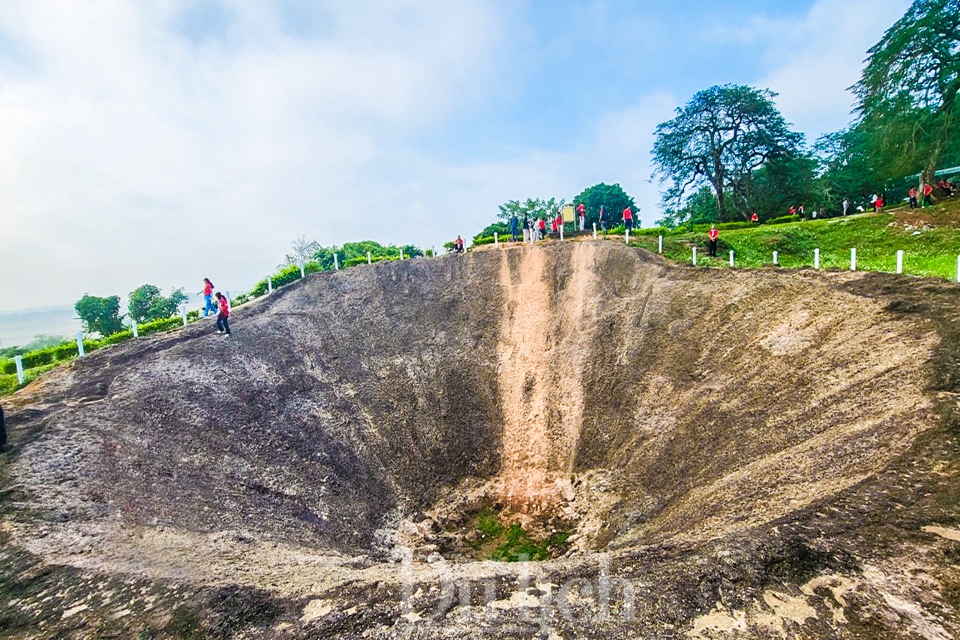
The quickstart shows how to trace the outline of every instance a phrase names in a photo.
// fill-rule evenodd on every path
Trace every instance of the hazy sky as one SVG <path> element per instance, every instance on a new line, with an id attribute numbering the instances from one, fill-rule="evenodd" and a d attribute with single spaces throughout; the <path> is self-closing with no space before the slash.
<path id="1" fill-rule="evenodd" d="M 696 91 L 714 84 L 741 83 L 774 90 L 782 113 L 810 140 L 847 124 L 852 100 L 846 89 L 858 79 L 866 49 L 908 8 L 908 0 L 863 0 L 690 2 L 398 0 L 250 0 L 183 2 L 176 0 L 3 0 L 0 14 L 0 310 L 71 304 L 83 294 L 124 295 L 144 283 L 198 290 L 205 275 L 224 289 L 248 287 L 275 268 L 298 234 L 328 245 L 363 239 L 437 246 L 459 234 L 472 235 L 496 217 L 497 205 L 511 199 L 572 197 L 595 182 L 619 183 L 638 200 L 645 225 L 659 218 L 657 185 L 650 183 L 652 131 Z"/>

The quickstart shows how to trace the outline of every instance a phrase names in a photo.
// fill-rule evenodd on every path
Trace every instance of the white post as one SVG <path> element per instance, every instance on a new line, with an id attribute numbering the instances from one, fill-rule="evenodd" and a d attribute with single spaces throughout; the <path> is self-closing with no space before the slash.
<path id="1" fill-rule="evenodd" d="M 774 265 L 778 265 L 778 251 L 774 250 L 776 251 L 773 251 L 773 263 Z"/>
<path id="2" fill-rule="evenodd" d="M 850 271 L 856 271 L 857 267 L 857 261 L 856 248 L 851 248 L 851 253 L 850 264 L 851 262 Z"/>
<path id="3" fill-rule="evenodd" d="M 185 303 L 184 305 L 181 305 L 181 315 L 184 327 L 188 324 L 187 311 Z"/>
<path id="4" fill-rule="evenodd" d="M 24 380 L 24 376 L 21 356 L 15 356 L 16 371 L 18 379 L 18 384 L 23 384 Z"/>
<path id="5" fill-rule="evenodd" d="M 660 235 L 658 241 L 658 253 L 662 255 L 663 253 L 663 237 L 664 236 Z"/>
<path id="6" fill-rule="evenodd" d="M 695 265 L 697 264 L 697 247 L 693 247 L 692 260 L 692 264 Z"/>
<path id="7" fill-rule="evenodd" d="M 561 224 L 560 229 L 560 240 L 563 241 L 564 239 L 564 228 L 563 224 Z"/>
<path id="8" fill-rule="evenodd" d="M 401 261 L 404 260 L 404 256 L 402 248 L 400 250 L 400 259 Z"/>
<path id="9" fill-rule="evenodd" d="M 499 247 L 498 232 L 495 232 L 494 236 L 495 242 L 495 247 Z"/>
<path id="10" fill-rule="evenodd" d="M 593 239 L 596 240 L 597 240 L 597 227 L 596 223 L 593 223 Z"/>
<path id="11" fill-rule="evenodd" d="M 904 250 L 897 250 L 896 274 L 902 274 L 903 268 L 903 264 Z"/>
<path id="12" fill-rule="evenodd" d="M 133 335 L 135 338 L 139 337 L 138 330 L 138 326 L 136 321 L 132 319 L 132 331 Z"/>
<path id="13" fill-rule="evenodd" d="M 228 303 L 228 307 L 232 307 L 232 301 L 230 291 L 226 291 L 225 294 Z"/>
<path id="14" fill-rule="evenodd" d="M 300 268 L 301 278 L 304 278 L 305 276 L 305 272 L 304 263 L 301 261 L 299 265 Z"/>
<path id="15" fill-rule="evenodd" d="M 339 270 L 338 254 L 334 253 L 334 262 L 335 270 Z"/>
<path id="16" fill-rule="evenodd" d="M 734 267 L 734 251 L 730 249 L 729 255 L 729 259 L 730 267 Z"/>
<path id="17" fill-rule="evenodd" d="M 625 243 L 628 244 L 629 244 L 630 238 L 630 232 L 629 228 L 627 229 L 625 229 Z"/>
<path id="18" fill-rule="evenodd" d="M 368 251 L 368 255 L 367 256 L 368 260 L 368 264 L 372 264 L 372 255 L 370 251 Z"/>
<path id="19" fill-rule="evenodd" d="M 268 294 L 272 294 L 273 289 L 272 280 L 272 276 L 268 276 Z"/>
<path id="20" fill-rule="evenodd" d="M 820 266 L 820 251 L 817 247 L 814 251 L 814 268 L 819 270 Z"/>
<path id="21" fill-rule="evenodd" d="M 78 357 L 84 357 L 85 355 L 84 351 L 83 344 L 82 332 L 77 332 L 76 337 L 78 348 Z"/>

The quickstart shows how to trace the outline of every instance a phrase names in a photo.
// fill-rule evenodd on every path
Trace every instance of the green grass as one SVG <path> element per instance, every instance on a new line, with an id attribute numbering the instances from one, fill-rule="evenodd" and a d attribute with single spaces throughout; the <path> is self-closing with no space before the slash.
<path id="1" fill-rule="evenodd" d="M 922 230 L 919 234 L 903 230 L 902 226 L 889 226 L 897 217 L 888 213 L 774 225 L 721 231 L 717 258 L 706 257 L 707 233 L 694 233 L 666 236 L 664 240 L 664 255 L 681 263 L 692 260 L 692 245 L 698 245 L 698 265 L 729 268 L 729 249 L 735 251 L 735 266 L 739 268 L 757 268 L 773 265 L 773 251 L 778 251 L 778 262 L 781 267 L 792 268 L 814 265 L 814 249 L 820 249 L 820 268 L 850 269 L 850 248 L 857 248 L 857 270 L 896 272 L 896 251 L 904 250 L 903 273 L 921 276 L 932 276 L 953 280 L 957 279 L 957 259 L 960 254 L 960 237 L 956 221 L 960 216 L 960 203 L 949 201 L 946 206 L 935 206 L 923 212 L 933 218 L 934 229 Z M 630 244 L 657 250 L 656 237 L 639 237 Z"/>

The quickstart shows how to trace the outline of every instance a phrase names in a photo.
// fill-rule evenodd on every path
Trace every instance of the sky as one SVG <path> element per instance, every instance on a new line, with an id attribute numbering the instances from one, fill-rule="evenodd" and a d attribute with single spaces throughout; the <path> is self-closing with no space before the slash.
<path id="1" fill-rule="evenodd" d="M 598 0 L 197 0 L 4 0 L 0 5 L 0 311 L 71 305 L 83 295 L 123 295 L 145 283 L 197 291 L 206 275 L 222 289 L 244 290 L 275 269 L 299 235 L 329 246 L 360 240 L 438 247 L 458 234 L 469 238 L 496 218 L 498 205 L 517 198 L 572 198 L 594 183 L 618 183 L 636 199 L 647 227 L 662 215 L 650 160 L 654 129 L 701 89 L 728 82 L 772 89 L 784 117 L 810 141 L 847 125 L 853 101 L 847 88 L 858 80 L 866 52 L 907 9 L 908 0 L 669 2 Z"/>

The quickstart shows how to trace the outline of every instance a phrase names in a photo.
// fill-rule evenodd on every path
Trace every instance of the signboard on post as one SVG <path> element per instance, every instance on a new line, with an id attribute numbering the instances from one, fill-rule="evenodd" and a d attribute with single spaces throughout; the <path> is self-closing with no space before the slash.
<path id="1" fill-rule="evenodd" d="M 562 210 L 562 220 L 564 224 L 571 224 L 575 222 L 575 210 L 573 205 L 569 204 L 564 206 Z"/>

